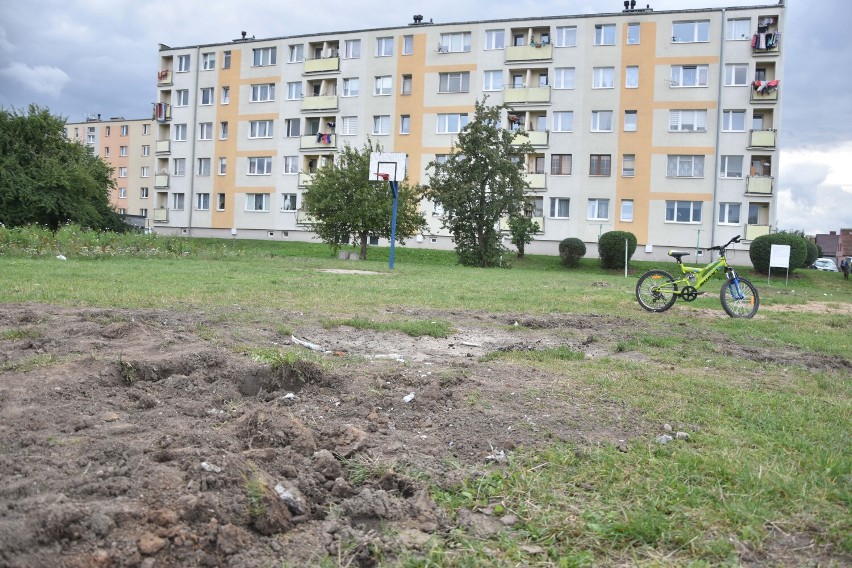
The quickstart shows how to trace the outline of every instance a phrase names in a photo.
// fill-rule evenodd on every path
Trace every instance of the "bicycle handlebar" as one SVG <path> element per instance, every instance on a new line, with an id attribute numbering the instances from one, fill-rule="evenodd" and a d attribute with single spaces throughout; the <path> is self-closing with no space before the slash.
<path id="1" fill-rule="evenodd" d="M 710 247 L 709 250 L 715 250 L 721 253 L 724 253 L 725 249 L 730 245 L 734 243 L 739 243 L 741 240 L 741 234 L 734 237 L 724 245 L 719 245 L 714 247 Z"/>

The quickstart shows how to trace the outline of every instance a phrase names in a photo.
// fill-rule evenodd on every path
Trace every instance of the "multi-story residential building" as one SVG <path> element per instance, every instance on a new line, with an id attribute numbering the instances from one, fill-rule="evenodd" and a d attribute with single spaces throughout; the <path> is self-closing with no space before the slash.
<path id="1" fill-rule="evenodd" d="M 344 144 L 361 147 L 369 138 L 387 152 L 406 152 L 410 182 L 428 184 L 427 163 L 449 152 L 454 138 L 472 117 L 476 99 L 508 106 L 503 125 L 531 143 L 534 151 L 524 158 L 529 184 L 525 210 L 540 223 L 541 233 L 526 251 L 555 254 L 557 243 L 567 237 L 581 237 L 595 254 L 599 234 L 614 229 L 634 232 L 640 244 L 635 259 L 662 259 L 671 246 L 705 248 L 741 233 L 746 240 L 768 233 L 775 222 L 783 37 L 784 1 L 774 5 L 668 11 L 629 8 L 617 13 L 436 24 L 415 15 L 414 23 L 397 27 L 262 39 L 242 38 L 225 43 L 176 48 L 160 45 L 153 220 L 158 231 L 200 236 L 311 239 L 311 220 L 300 212 L 302 195 L 316 169 L 333 161 Z M 422 203 L 430 229 L 415 241 L 422 246 L 452 248 L 452 238 L 441 226 L 441 209 L 431 202 Z"/>
<path id="2" fill-rule="evenodd" d="M 149 213 L 152 209 L 155 166 L 153 142 L 156 123 L 152 118 L 126 120 L 122 117 L 103 119 L 99 115 L 79 123 L 66 123 L 65 134 L 68 139 L 82 143 L 89 147 L 95 155 L 104 159 L 113 169 L 113 178 L 116 183 L 116 189 L 110 193 L 110 202 L 117 211 L 139 221 L 139 225 L 151 228 Z"/>

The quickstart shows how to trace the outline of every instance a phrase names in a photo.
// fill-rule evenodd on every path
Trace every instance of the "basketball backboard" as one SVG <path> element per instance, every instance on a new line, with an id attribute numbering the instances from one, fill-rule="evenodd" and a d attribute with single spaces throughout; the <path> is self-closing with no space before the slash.
<path id="1" fill-rule="evenodd" d="M 401 153 L 371 152 L 370 160 L 369 181 L 391 181 L 402 182 L 406 174 L 407 154 Z"/>

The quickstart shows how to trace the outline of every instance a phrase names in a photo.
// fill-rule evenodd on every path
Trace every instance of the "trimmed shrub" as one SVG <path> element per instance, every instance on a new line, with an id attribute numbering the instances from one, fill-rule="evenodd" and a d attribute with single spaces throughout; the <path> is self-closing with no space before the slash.
<path id="1" fill-rule="evenodd" d="M 819 248 L 815 243 L 811 241 L 806 239 L 807 252 L 806 259 L 802 267 L 806 268 L 813 264 L 816 259 L 820 257 L 820 252 Z"/>
<path id="2" fill-rule="evenodd" d="M 560 242 L 558 249 L 563 264 L 567 267 L 575 267 L 579 264 L 579 260 L 585 256 L 586 252 L 586 247 L 582 240 L 578 238 L 566 238 Z"/>
<path id="3" fill-rule="evenodd" d="M 773 234 L 765 235 L 755 238 L 751 243 L 749 251 L 749 257 L 756 271 L 764 274 L 768 274 L 771 251 L 771 244 L 790 245 L 790 259 L 789 264 L 791 274 L 795 269 L 803 266 L 808 255 L 807 240 L 800 236 L 788 233 L 779 232 Z"/>
<path id="4" fill-rule="evenodd" d="M 637 239 L 632 233 L 624 231 L 610 231 L 600 236 L 598 245 L 600 261 L 603 268 L 612 269 L 625 268 L 625 240 L 628 240 L 627 260 L 631 259 L 635 252 L 637 244 Z"/>

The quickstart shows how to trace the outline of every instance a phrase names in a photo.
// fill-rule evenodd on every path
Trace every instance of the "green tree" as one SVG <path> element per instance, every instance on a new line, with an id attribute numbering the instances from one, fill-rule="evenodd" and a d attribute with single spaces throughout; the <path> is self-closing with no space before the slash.
<path id="1" fill-rule="evenodd" d="M 502 244 L 499 226 L 500 220 L 518 214 L 522 209 L 524 192 L 528 185 L 523 176 L 522 156 L 533 151 L 529 143 L 513 144 L 516 134 L 501 127 L 501 115 L 505 105 L 487 106 L 485 99 L 476 102 L 473 120 L 465 126 L 452 146 L 446 162 L 431 161 L 428 165 L 433 171 L 429 181 L 428 197 L 443 207 L 445 215 L 444 227 L 450 230 L 455 240 L 458 260 L 463 265 L 484 267 L 499 266 L 501 256 L 506 250 Z"/>
<path id="2" fill-rule="evenodd" d="M 511 237 L 510 242 L 517 247 L 517 256 L 523 259 L 525 252 L 525 245 L 530 243 L 534 240 L 534 235 L 540 231 L 539 224 L 528 217 L 524 215 L 512 215 L 509 219 L 508 225 Z"/>
<path id="3" fill-rule="evenodd" d="M 30 105 L 27 112 L 0 109 L 0 223 L 10 227 L 37 224 L 54 229 L 67 222 L 76 223 L 84 227 L 99 230 L 125 231 L 129 228 L 109 203 L 109 191 L 116 187 L 111 167 L 82 144 L 67 140 L 64 134 L 65 120 L 36 105 Z"/>
<path id="4" fill-rule="evenodd" d="M 808 255 L 807 240 L 799 235 L 783 232 L 779 232 L 757 237 L 751 243 L 749 249 L 749 257 L 756 271 L 765 274 L 769 272 L 771 256 L 771 245 L 777 244 L 790 246 L 789 269 L 790 273 L 803 266 Z"/>
<path id="5" fill-rule="evenodd" d="M 393 195 L 388 182 L 369 181 L 370 153 L 383 151 L 378 145 L 374 148 L 369 140 L 361 150 L 345 144 L 332 164 L 319 169 L 303 195 L 303 210 L 315 219 L 314 232 L 335 250 L 350 243 L 354 246 L 360 245 L 359 257 L 364 261 L 367 257 L 368 240 L 370 236 L 390 238 L 391 230 Z M 399 184 L 396 237 L 399 244 L 425 228 L 425 220 L 418 207 L 424 193 L 421 187 L 408 185 L 407 180 Z"/>

